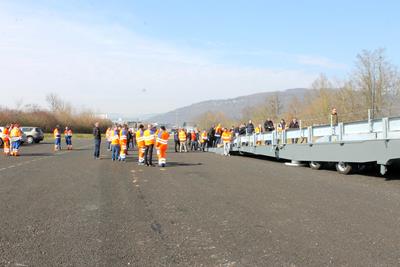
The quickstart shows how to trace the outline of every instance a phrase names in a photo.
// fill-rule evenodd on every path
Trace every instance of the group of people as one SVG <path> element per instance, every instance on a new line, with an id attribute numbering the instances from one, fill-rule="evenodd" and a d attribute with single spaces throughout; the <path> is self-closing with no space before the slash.
<path id="1" fill-rule="evenodd" d="M 54 146 L 54 151 L 60 151 L 61 149 L 61 130 L 59 125 L 57 125 L 53 131 L 54 141 L 55 139 Z M 65 143 L 66 143 L 67 150 L 72 150 L 72 139 L 73 133 L 71 128 L 67 126 L 66 126 L 64 130 Z"/>
<path id="2" fill-rule="evenodd" d="M 188 130 L 184 128 L 174 129 L 174 134 L 175 152 L 188 152 L 189 150 L 194 151 L 206 151 L 207 148 L 208 150 L 208 135 L 206 131 L 205 130 L 201 131 L 197 129 L 192 130 Z"/>
<path id="3" fill-rule="evenodd" d="M 1 135 L 3 142 L 3 150 L 5 155 L 8 156 L 19 156 L 19 150 L 22 142 L 22 138 L 23 134 L 18 123 L 13 123 L 5 126 L 2 132 L 1 131 Z"/>
<path id="4" fill-rule="evenodd" d="M 125 161 L 131 141 L 133 145 L 134 141 L 135 140 L 138 151 L 138 165 L 153 166 L 153 154 L 154 148 L 156 149 L 158 158 L 158 164 L 161 168 L 166 166 L 166 153 L 168 146 L 169 133 L 164 126 L 157 128 L 157 124 L 148 124 L 146 129 L 142 123 L 135 133 L 125 125 L 116 125 L 107 129 L 106 134 L 107 144 L 108 150 L 112 152 L 112 156 L 111 157 L 112 161 Z M 97 125 L 94 130 L 95 141 L 98 136 Z M 95 158 L 99 158 L 97 151 L 95 148 Z"/>
<path id="5" fill-rule="evenodd" d="M 215 127 L 211 127 L 210 131 L 196 129 L 192 130 L 188 130 L 184 128 L 180 128 L 174 131 L 175 152 L 183 152 L 194 151 L 208 151 L 208 147 L 215 147 L 219 145 L 223 145 L 226 149 L 224 154 L 228 156 L 229 154 L 230 146 L 233 136 L 233 131 L 227 128 L 223 128 L 220 124 Z"/>

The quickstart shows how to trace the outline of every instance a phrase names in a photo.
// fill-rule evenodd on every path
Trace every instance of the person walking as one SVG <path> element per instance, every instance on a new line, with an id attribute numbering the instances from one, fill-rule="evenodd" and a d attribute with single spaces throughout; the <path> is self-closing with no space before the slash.
<path id="1" fill-rule="evenodd" d="M 101 136 L 101 131 L 99 127 L 99 123 L 97 122 L 96 121 L 95 126 L 93 129 L 94 145 L 94 159 L 100 159 L 100 154 Z"/>
<path id="2" fill-rule="evenodd" d="M 218 124 L 216 128 L 215 129 L 214 142 L 213 147 L 217 147 L 220 142 L 223 129 L 222 130 L 221 124 Z"/>
<path id="3" fill-rule="evenodd" d="M 66 143 L 67 149 L 68 150 L 72 150 L 72 134 L 73 136 L 72 128 L 71 130 L 68 126 L 66 127 L 65 128 L 64 135 Z"/>
<path id="4" fill-rule="evenodd" d="M 156 127 L 150 124 L 149 124 L 147 129 L 144 132 L 145 149 L 144 160 L 146 166 L 154 166 L 152 162 L 153 153 L 155 142 L 156 131 Z"/>

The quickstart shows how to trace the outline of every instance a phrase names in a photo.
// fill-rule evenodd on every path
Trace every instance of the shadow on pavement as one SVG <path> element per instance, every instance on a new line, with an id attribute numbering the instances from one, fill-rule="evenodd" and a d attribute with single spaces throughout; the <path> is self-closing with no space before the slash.
<path id="1" fill-rule="evenodd" d="M 45 153 L 23 153 L 19 156 L 21 157 L 36 156 L 45 157 L 43 156 L 48 157 L 56 155 L 53 153 L 48 153 L 49 152 Z"/>
<path id="2" fill-rule="evenodd" d="M 167 166 L 171 166 L 169 167 L 176 166 L 199 166 L 204 164 L 201 163 L 192 163 L 176 162 L 167 162 Z"/>

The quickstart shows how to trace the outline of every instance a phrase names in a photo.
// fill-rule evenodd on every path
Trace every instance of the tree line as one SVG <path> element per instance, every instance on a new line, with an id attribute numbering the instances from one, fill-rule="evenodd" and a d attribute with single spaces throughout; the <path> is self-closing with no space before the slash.
<path id="1" fill-rule="evenodd" d="M 13 109 L 12 108 L 0 107 L 0 125 L 4 126 L 7 124 L 16 122 L 23 126 L 33 126 L 42 128 L 44 132 L 51 132 L 57 124 L 61 127 L 70 126 L 75 133 L 91 133 L 95 122 L 99 122 L 103 129 L 112 124 L 110 120 L 99 118 L 92 110 L 84 110 L 78 111 L 69 103 L 63 100 L 57 94 L 50 94 L 46 96 L 46 101 L 49 105 L 49 109 L 43 108 L 34 104 L 29 104 L 22 107 L 22 101 L 17 101 L 17 107 Z"/>
<path id="2" fill-rule="evenodd" d="M 400 75 L 397 67 L 388 60 L 383 49 L 370 50 L 364 50 L 356 56 L 354 68 L 344 80 L 330 79 L 324 74 L 320 74 L 310 86 L 309 92 L 301 99 L 293 96 L 284 106 L 281 93 L 277 92 L 263 102 L 263 103 L 253 107 L 246 107 L 239 111 L 241 119 L 239 121 L 222 112 L 206 112 L 197 118 L 198 126 L 202 128 L 207 128 L 218 123 L 220 123 L 226 126 L 237 125 L 250 119 L 257 124 L 261 124 L 268 118 L 276 122 L 283 118 L 289 120 L 293 118 L 297 118 L 302 121 L 303 126 L 326 124 L 330 124 L 330 116 L 332 108 L 337 108 L 339 121 L 345 122 L 359 120 L 364 120 L 368 118 L 368 110 L 370 110 L 370 118 L 378 118 L 386 116 L 400 116 Z"/>

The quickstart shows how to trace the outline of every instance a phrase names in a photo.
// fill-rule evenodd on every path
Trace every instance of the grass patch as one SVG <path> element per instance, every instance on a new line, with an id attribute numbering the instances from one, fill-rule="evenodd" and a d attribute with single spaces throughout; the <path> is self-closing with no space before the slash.
<path id="1" fill-rule="evenodd" d="M 72 137 L 72 138 L 83 139 L 93 139 L 93 134 L 79 133 L 74 133 Z M 53 133 L 45 133 L 44 136 L 45 139 L 48 140 L 54 139 L 54 137 Z M 102 135 L 103 140 L 105 137 L 105 135 Z M 62 133 L 61 137 L 64 138 L 64 136 Z"/>

